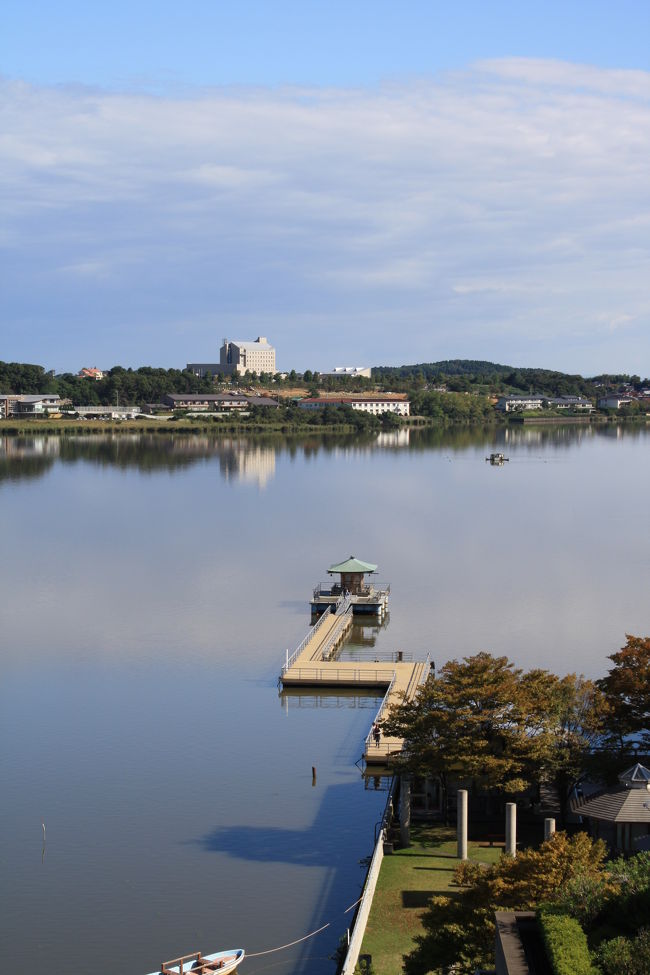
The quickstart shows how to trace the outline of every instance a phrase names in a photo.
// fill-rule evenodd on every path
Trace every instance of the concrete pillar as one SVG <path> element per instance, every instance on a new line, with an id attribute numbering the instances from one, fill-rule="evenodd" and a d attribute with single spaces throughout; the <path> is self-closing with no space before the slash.
<path id="1" fill-rule="evenodd" d="M 505 854 L 516 857 L 516 803 L 506 803 L 505 845 Z"/>
<path id="2" fill-rule="evenodd" d="M 400 775 L 400 840 L 402 847 L 410 847 L 410 812 L 411 786 L 410 777 L 406 775 Z"/>
<path id="3" fill-rule="evenodd" d="M 556 829 L 556 822 L 554 818 L 545 818 L 544 823 L 544 841 L 551 839 Z"/>
<path id="4" fill-rule="evenodd" d="M 462 789 L 457 791 L 457 857 L 461 860 L 468 860 L 467 841 L 468 813 L 468 794 L 467 790 Z"/>

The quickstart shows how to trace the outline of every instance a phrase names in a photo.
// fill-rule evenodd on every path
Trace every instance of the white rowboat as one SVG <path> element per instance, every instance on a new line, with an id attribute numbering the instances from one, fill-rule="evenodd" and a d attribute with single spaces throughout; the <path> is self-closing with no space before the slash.
<path id="1" fill-rule="evenodd" d="M 227 950 L 203 956 L 199 951 L 163 963 L 157 971 L 150 975 L 215 975 L 226 975 L 235 970 L 244 958 L 245 954 L 244 948 Z"/>

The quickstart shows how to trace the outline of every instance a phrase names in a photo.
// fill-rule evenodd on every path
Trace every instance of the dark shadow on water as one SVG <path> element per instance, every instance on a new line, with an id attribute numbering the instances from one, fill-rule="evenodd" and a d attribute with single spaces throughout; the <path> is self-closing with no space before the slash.
<path id="1" fill-rule="evenodd" d="M 218 828 L 197 842 L 207 852 L 216 852 L 225 853 L 239 859 L 267 862 L 276 862 L 309 866 L 330 866 L 341 860 L 341 854 L 327 846 L 318 844 L 313 830 L 299 831 L 272 827 L 262 828 L 241 826 Z"/>
<path id="2" fill-rule="evenodd" d="M 344 834 L 348 825 L 349 816 L 346 798 L 349 794 L 350 784 L 329 786 L 323 793 L 318 813 L 312 824 L 304 829 L 286 829 L 278 826 L 258 827 L 241 826 L 219 827 L 201 837 L 186 842 L 198 845 L 208 854 L 215 852 L 224 853 L 240 859 L 262 862 L 274 862 L 307 867 L 328 867 L 328 880 L 321 891 L 311 919 L 305 930 L 296 932 L 296 938 L 329 922 L 331 926 L 326 932 L 292 950 L 298 953 L 292 969 L 297 975 L 309 971 L 309 962 L 323 955 L 323 945 L 330 952 L 334 951 L 338 939 L 353 922 L 354 911 L 344 915 L 344 910 L 361 895 L 366 872 L 359 862 L 372 853 L 374 842 L 371 824 L 365 840 L 351 852 L 349 842 L 337 842 L 337 836 Z M 357 869 L 358 885 L 350 887 L 351 866 Z M 359 781 L 358 789 L 363 790 L 363 784 Z M 251 946 L 253 952 L 259 948 Z"/>
<path id="3" fill-rule="evenodd" d="M 204 836 L 190 842 L 202 847 L 204 851 L 224 853 L 238 859 L 262 862 L 273 862 L 311 866 L 333 866 L 348 858 L 343 845 L 335 841 L 336 832 L 346 828 L 345 793 L 351 787 L 347 784 L 343 786 L 329 786 L 322 794 L 322 800 L 317 817 L 311 826 L 300 830 L 283 828 L 279 826 L 230 826 L 218 827 Z M 358 851 L 360 856 L 367 851 Z M 364 788 L 360 781 L 359 789 Z"/>

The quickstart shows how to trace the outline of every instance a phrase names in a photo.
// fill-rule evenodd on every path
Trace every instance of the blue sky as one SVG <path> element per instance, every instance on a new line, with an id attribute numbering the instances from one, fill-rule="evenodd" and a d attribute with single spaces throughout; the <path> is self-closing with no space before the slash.
<path id="1" fill-rule="evenodd" d="M 0 245 L 2 249 L 0 359 L 38 362 L 58 370 L 90 365 L 176 365 L 214 358 L 222 337 L 247 338 L 265 333 L 276 346 L 280 368 L 325 368 L 349 364 L 388 364 L 465 357 L 594 373 L 608 369 L 650 374 L 649 232 L 650 228 L 650 4 L 647 0 L 523 3 L 507 2 L 258 2 L 19 3 L 5 0 L 0 13 Z"/>

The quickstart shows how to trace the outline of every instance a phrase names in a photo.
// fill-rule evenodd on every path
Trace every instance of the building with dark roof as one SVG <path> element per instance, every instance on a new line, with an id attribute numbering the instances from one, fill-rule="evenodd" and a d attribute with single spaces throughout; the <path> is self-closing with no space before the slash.
<path id="1" fill-rule="evenodd" d="M 589 796 L 576 798 L 571 804 L 572 812 L 589 821 L 591 836 L 605 839 L 612 848 L 625 852 L 637 852 L 642 849 L 650 848 L 650 770 L 639 763 L 619 774 L 620 785 L 612 789 L 604 789 Z"/>

